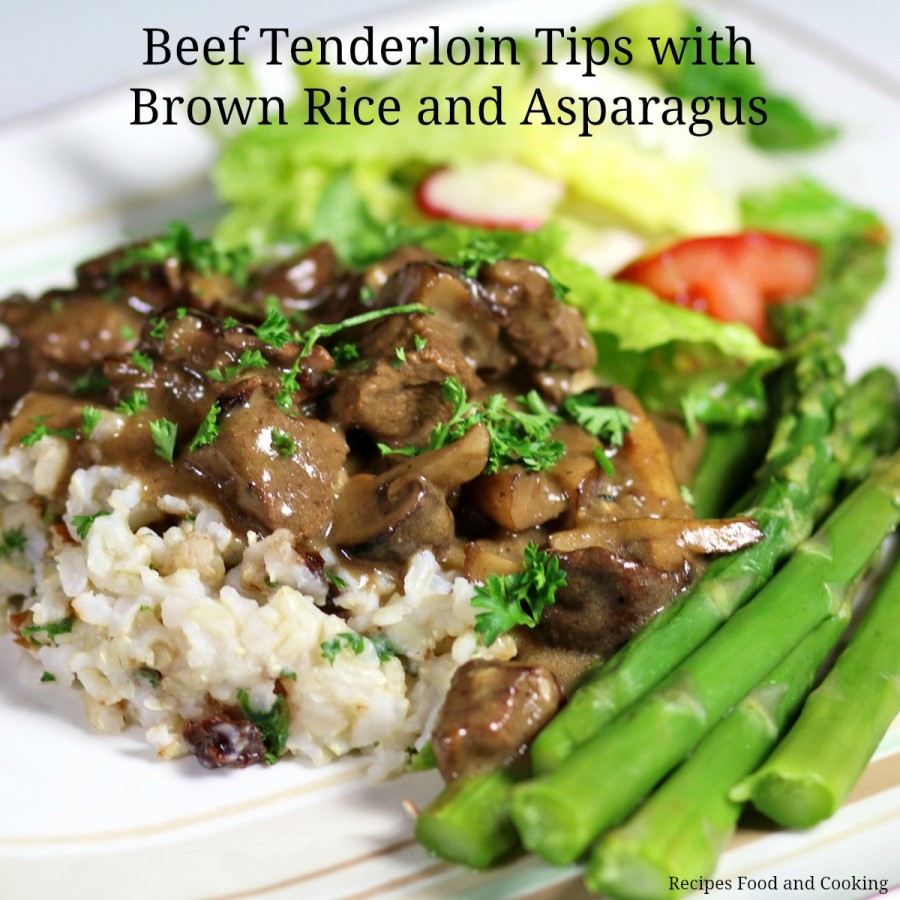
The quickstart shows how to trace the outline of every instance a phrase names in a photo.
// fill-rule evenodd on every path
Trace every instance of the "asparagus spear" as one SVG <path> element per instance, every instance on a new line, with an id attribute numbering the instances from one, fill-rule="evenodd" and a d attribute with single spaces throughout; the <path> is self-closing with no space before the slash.
<path id="1" fill-rule="evenodd" d="M 900 518 L 900 452 L 890 459 L 831 514 L 817 534 L 800 546 L 786 565 L 747 606 L 739 611 L 654 692 L 581 747 L 555 771 L 514 787 L 510 812 L 524 846 L 548 860 L 562 865 L 577 859 L 602 830 L 621 821 L 637 804 L 702 738 L 734 703 L 741 699 L 820 622 L 837 613 L 863 569 Z"/>
<path id="2" fill-rule="evenodd" d="M 851 604 L 845 603 L 840 614 L 822 623 L 763 681 L 712 730 L 694 752 L 625 825 L 604 835 L 594 847 L 586 876 L 588 888 L 615 898 L 665 898 L 679 896 L 684 892 L 671 888 L 670 875 L 675 872 L 688 879 L 708 876 L 714 871 L 717 859 L 735 829 L 743 805 L 729 798 L 729 791 L 766 756 L 812 686 L 817 671 L 849 622 Z"/>
<path id="3" fill-rule="evenodd" d="M 708 428 L 703 456 L 690 484 L 693 508 L 698 518 L 710 518 L 723 516 L 746 486 L 748 472 L 756 469 L 764 454 L 769 435 L 765 423 L 754 423 L 738 428 Z"/>
<path id="4" fill-rule="evenodd" d="M 416 837 L 431 851 L 444 858 L 476 868 L 485 868 L 514 849 L 518 839 L 509 823 L 508 802 L 512 786 L 522 775 L 499 772 L 472 776 L 463 784 L 450 785 L 418 816 Z M 769 452 L 770 464 L 760 477 L 766 485 L 760 492 L 755 512 L 763 521 L 766 502 L 777 502 L 772 515 L 776 515 L 789 498 L 811 527 L 812 510 L 819 505 L 808 496 L 801 510 L 801 490 L 811 486 L 804 480 L 795 490 L 786 491 L 785 482 L 806 472 L 796 461 L 807 457 L 806 444 L 811 432 L 796 425 L 797 409 L 813 407 L 823 397 L 822 414 L 830 397 L 836 394 L 833 357 L 826 355 L 815 365 L 805 365 L 795 376 L 797 394 L 783 415 L 780 433 Z M 836 455 L 843 460 L 856 453 L 858 446 L 871 441 L 893 417 L 888 413 L 896 387 L 895 379 L 866 378 L 851 388 L 841 406 L 828 420 L 839 418 L 841 425 L 831 439 L 832 448 L 846 448 Z M 597 723 L 598 730 L 618 709 L 637 698 L 687 655 L 693 645 L 675 655 L 664 633 L 649 641 L 646 651 L 629 657 L 601 687 L 599 710 L 608 716 Z M 741 598 L 732 601 L 736 608 L 758 583 L 738 576 L 715 589 L 710 582 L 700 589 L 705 601 L 729 589 L 741 592 Z M 770 575 L 775 562 L 806 534 L 781 529 L 767 537 L 767 542 L 778 538 L 789 543 L 784 550 L 763 558 L 767 568 L 758 575 L 760 583 Z M 830 496 L 837 480 L 838 460 L 823 455 L 829 469 L 819 489 Z M 592 723 L 583 723 L 575 716 L 570 728 L 583 728 L 581 742 L 592 735 Z M 564 728 L 561 756 L 575 747 L 569 728 Z M 663 613 L 654 629 L 664 627 L 675 611 Z M 584 708 L 577 693 L 567 709 Z M 619 706 L 605 704 L 603 691 L 608 692 L 611 703 L 618 698 Z M 666 668 L 653 669 L 656 661 L 670 660 Z M 590 701 L 586 706 L 588 716 L 592 711 Z M 713 567 L 712 578 L 721 563 Z M 641 635 L 635 641 L 649 640 Z"/>
<path id="5" fill-rule="evenodd" d="M 766 763 L 732 792 L 736 800 L 750 799 L 757 808 L 782 826 L 805 829 L 832 815 L 847 797 L 900 708 L 900 656 L 895 645 L 900 623 L 900 565 L 894 564 L 852 640 L 820 687 L 809 697 L 796 724 Z"/>

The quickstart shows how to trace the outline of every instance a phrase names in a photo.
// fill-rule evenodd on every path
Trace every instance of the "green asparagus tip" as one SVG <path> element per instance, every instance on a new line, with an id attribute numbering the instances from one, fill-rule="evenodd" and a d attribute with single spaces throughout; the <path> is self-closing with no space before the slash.
<path id="1" fill-rule="evenodd" d="M 730 795 L 736 801 L 751 800 L 755 808 L 781 826 L 794 829 L 808 829 L 829 817 L 835 812 L 836 806 L 833 795 L 820 779 L 807 775 L 793 775 L 787 778 L 776 772 L 761 774 L 758 778 L 752 775 L 734 788 Z"/>

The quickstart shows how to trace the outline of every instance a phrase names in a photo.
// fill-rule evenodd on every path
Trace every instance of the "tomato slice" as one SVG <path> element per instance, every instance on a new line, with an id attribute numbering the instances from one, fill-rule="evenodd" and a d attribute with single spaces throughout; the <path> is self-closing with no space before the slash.
<path id="1" fill-rule="evenodd" d="M 809 294 L 816 284 L 820 258 L 816 248 L 805 242 L 769 233 L 749 231 L 734 235 L 692 238 L 684 240 L 629 264 L 616 275 L 618 279 L 636 283 L 648 288 L 664 300 L 702 312 L 722 321 L 744 323 L 751 327 L 762 340 L 770 341 L 771 337 L 767 324 L 766 304 L 782 302 Z"/>

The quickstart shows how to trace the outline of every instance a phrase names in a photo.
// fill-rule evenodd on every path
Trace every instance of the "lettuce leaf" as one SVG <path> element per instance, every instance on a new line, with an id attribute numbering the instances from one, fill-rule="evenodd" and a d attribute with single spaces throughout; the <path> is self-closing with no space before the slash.
<path id="1" fill-rule="evenodd" d="M 695 37 L 699 26 L 705 36 L 712 31 L 673 0 L 658 0 L 630 7 L 597 26 L 596 33 L 610 39 L 627 34 L 642 52 L 636 53 L 633 64 L 655 80 L 669 93 L 684 98 L 713 96 L 739 99 L 745 102 L 754 97 L 765 97 L 767 118 L 764 124 L 744 129 L 750 142 L 764 151 L 801 151 L 814 149 L 833 139 L 838 133 L 834 126 L 819 122 L 791 98 L 774 91 L 756 64 L 749 66 L 743 53 L 736 52 L 737 65 L 676 65 L 669 56 L 663 65 L 659 65 L 646 39 L 650 35 L 660 38 L 663 44 L 669 37 L 679 43 L 681 36 Z"/>
<path id="2" fill-rule="evenodd" d="M 311 229 L 324 195 L 335 179 L 348 175 L 374 217 L 385 223 L 396 218 L 409 222 L 422 220 L 413 203 L 414 187 L 427 172 L 438 166 L 501 158 L 517 161 L 565 183 L 569 198 L 589 202 L 599 220 L 612 217 L 650 234 L 685 234 L 733 230 L 740 216 L 732 194 L 712 185 L 703 162 L 687 155 L 669 155 L 644 147 L 639 129 L 604 126 L 591 139 L 578 136 L 578 126 L 520 124 L 533 92 L 539 85 L 551 104 L 559 94 L 546 67 L 527 64 L 516 66 L 419 67 L 402 69 L 380 79 L 351 79 L 322 66 L 304 68 L 302 89 L 315 87 L 333 90 L 346 83 L 348 103 L 364 93 L 377 101 L 387 95 L 399 99 L 401 112 L 397 125 L 306 125 L 303 94 L 287 108 L 287 126 L 245 128 L 227 144 L 213 175 L 219 194 L 231 207 L 216 235 L 224 244 L 268 245 Z M 504 124 L 420 125 L 417 118 L 421 97 L 469 97 L 475 102 L 495 95 L 495 87 L 501 92 Z"/>

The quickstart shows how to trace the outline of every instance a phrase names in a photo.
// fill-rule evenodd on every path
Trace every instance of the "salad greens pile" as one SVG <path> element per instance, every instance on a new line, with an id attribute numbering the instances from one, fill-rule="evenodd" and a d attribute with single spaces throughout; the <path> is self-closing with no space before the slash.
<path id="1" fill-rule="evenodd" d="M 552 273 L 557 295 L 581 310 L 598 349 L 600 376 L 635 390 L 645 404 L 708 427 L 707 453 L 692 489 L 704 516 L 729 512 L 754 517 L 766 536 L 760 544 L 715 561 L 702 578 L 609 662 L 595 665 L 562 713 L 540 734 L 532 749 L 533 772 L 519 766 L 453 781 L 418 817 L 417 836 L 435 854 L 481 869 L 507 857 L 522 845 L 556 863 L 589 857 L 588 886 L 617 897 L 671 896 L 665 873 L 708 876 L 737 823 L 743 799 L 760 796 L 777 821 L 811 823 L 810 809 L 835 809 L 900 703 L 896 690 L 877 694 L 873 722 L 854 726 L 861 751 L 847 753 L 853 772 L 830 756 L 823 788 L 808 753 L 791 755 L 772 777 L 747 781 L 740 796 L 730 792 L 770 751 L 809 689 L 813 675 L 847 625 L 854 588 L 900 516 L 900 467 L 896 377 L 881 369 L 848 386 L 837 350 L 885 273 L 886 232 L 878 217 L 808 179 L 792 176 L 738 193 L 716 185 L 702 154 L 674 155 L 628 128 L 609 128 L 587 140 L 558 129 L 517 125 L 431 128 L 407 124 L 343 127 L 337 137 L 327 128 L 296 125 L 243 131 L 226 146 L 216 173 L 218 189 L 231 208 L 216 237 L 221 246 L 262 246 L 328 240 L 347 264 L 366 265 L 404 244 L 416 243 L 463 269 L 509 256 L 533 259 Z M 586 242 L 625 227 L 647 245 L 688 236 L 758 230 L 802 239 L 819 251 L 819 280 L 810 295 L 770 311 L 778 348 L 765 345 L 750 329 L 661 301 L 646 288 L 608 278 L 577 257 Z M 433 169 L 505 158 L 564 184 L 565 194 L 550 223 L 531 232 L 488 230 L 428 218 L 414 203 L 417 183 Z M 815 121 L 791 99 L 773 94 L 755 66 L 663 68 L 647 64 L 644 73 L 676 96 L 768 96 L 769 125 L 728 139 L 766 151 L 811 149 L 833 138 L 835 129 Z M 555 90 L 538 66 L 407 70 L 350 87 L 371 96 L 482 95 L 499 82 L 508 95 L 528 96 L 535 85 Z M 594 28 L 597 35 L 690 34 L 695 18 L 671 0 L 628 9 Z M 856 654 L 839 670 L 845 708 L 875 678 L 900 684 L 897 656 L 877 655 L 877 672 Z M 529 559 L 509 585 L 496 578 L 479 590 L 477 606 L 486 607 L 513 592 L 519 621 L 530 624 Z M 815 741 L 841 716 L 841 704 L 829 698 L 815 715 Z M 337 80 L 325 67 L 304 69 L 303 85 L 333 87 Z M 892 578 L 879 614 L 896 626 L 897 578 Z M 653 787 L 675 769 L 680 772 L 648 803 Z M 694 751 L 701 763 L 678 765 Z M 615 829 L 644 802 L 644 812 Z M 779 795 L 777 779 L 791 782 Z"/>

